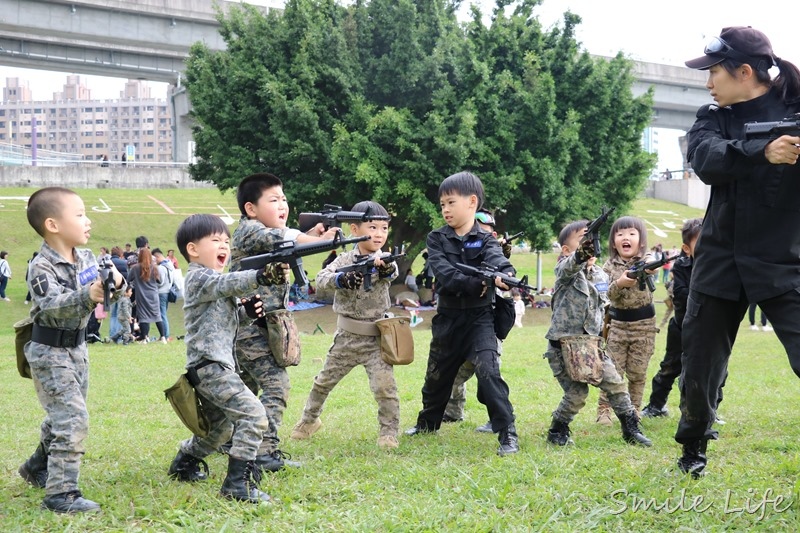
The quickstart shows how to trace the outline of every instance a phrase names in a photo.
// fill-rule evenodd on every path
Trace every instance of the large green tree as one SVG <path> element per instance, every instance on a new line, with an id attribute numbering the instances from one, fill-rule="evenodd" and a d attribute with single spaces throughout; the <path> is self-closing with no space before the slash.
<path id="1" fill-rule="evenodd" d="M 449 174 L 466 169 L 477 172 L 486 186 L 488 207 L 497 210 L 502 229 L 522 231 L 535 246 L 545 247 L 566 220 L 597 215 L 602 204 L 625 208 L 638 192 L 655 161 L 641 149 L 640 136 L 650 120 L 651 95 L 632 97 L 632 64 L 621 55 L 607 61 L 582 53 L 574 35 L 580 18 L 566 12 L 561 26 L 544 31 L 534 14 L 540 0 L 522 0 L 507 14 L 509 0 L 499 0 L 488 25 L 475 8 L 468 23 L 459 24 L 455 16 L 457 0 L 359 0 L 346 8 L 331 0 L 288 0 L 284 12 L 265 15 L 245 5 L 218 17 L 228 49 L 215 53 L 199 43 L 193 47 L 187 65 L 187 85 L 194 112 L 198 162 L 190 170 L 196 179 L 214 181 L 222 190 L 234 187 L 247 174 L 267 170 L 280 176 L 295 211 L 315 210 L 327 202 L 347 207 L 366 198 L 380 202 L 393 213 L 392 242 L 416 244 L 411 253 L 420 250 L 429 228 L 440 224 L 437 185 Z"/>

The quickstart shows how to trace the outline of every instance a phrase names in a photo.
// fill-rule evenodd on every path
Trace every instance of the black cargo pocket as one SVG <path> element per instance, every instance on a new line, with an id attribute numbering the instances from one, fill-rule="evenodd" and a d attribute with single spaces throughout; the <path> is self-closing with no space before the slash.
<path id="1" fill-rule="evenodd" d="M 699 315 L 703 302 L 704 304 L 705 297 L 703 294 L 692 291 L 689 295 L 687 300 L 686 317 L 690 317 L 695 318 Z"/>

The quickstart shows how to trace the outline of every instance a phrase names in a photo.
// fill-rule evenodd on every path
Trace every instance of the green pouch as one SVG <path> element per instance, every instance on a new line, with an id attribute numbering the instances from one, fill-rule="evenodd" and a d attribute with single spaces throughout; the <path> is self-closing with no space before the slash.
<path id="1" fill-rule="evenodd" d="M 24 378 L 32 379 L 32 376 L 29 364 L 25 356 L 24 347 L 32 339 L 32 334 L 33 320 L 29 317 L 19 321 L 14 324 L 17 367 L 19 374 Z"/>
<path id="2" fill-rule="evenodd" d="M 186 374 L 182 374 L 174 385 L 164 391 L 166 399 L 169 401 L 182 423 L 195 435 L 199 437 L 204 437 L 208 435 L 210 429 L 208 420 L 203 410 L 202 405 L 197 395 Z"/>
<path id="3" fill-rule="evenodd" d="M 299 364 L 301 359 L 301 354 L 298 329 L 292 313 L 284 308 L 266 313 L 264 318 L 266 323 L 266 336 L 273 356 L 277 364 L 282 367 L 295 366 Z"/>

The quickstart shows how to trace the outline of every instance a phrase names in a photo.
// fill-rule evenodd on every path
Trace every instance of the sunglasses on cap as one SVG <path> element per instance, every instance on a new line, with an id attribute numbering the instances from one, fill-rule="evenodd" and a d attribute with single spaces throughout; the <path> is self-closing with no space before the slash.
<path id="1" fill-rule="evenodd" d="M 708 55 L 720 55 L 752 66 L 758 70 L 768 70 L 775 63 L 769 64 L 761 59 L 757 59 L 742 53 L 736 50 L 720 37 L 716 36 L 705 46 L 704 53 Z"/>
<path id="2" fill-rule="evenodd" d="M 490 214 L 485 212 L 480 211 L 475 213 L 475 218 L 479 223 L 486 224 L 492 226 L 496 225 L 494 217 Z"/>

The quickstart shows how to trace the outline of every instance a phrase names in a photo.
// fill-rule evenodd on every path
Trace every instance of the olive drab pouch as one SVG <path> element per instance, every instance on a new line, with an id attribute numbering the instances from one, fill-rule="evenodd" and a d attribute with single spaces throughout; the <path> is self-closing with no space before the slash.
<path id="1" fill-rule="evenodd" d="M 501 340 L 505 340 L 514 325 L 516 318 L 516 313 L 513 301 L 502 297 L 496 294 L 494 304 L 494 328 L 496 336 Z"/>
<path id="2" fill-rule="evenodd" d="M 169 401 L 182 423 L 195 435 L 199 437 L 205 437 L 209 434 L 210 425 L 194 388 L 190 382 L 186 374 L 182 374 L 174 385 L 164 391 L 166 399 Z"/>
<path id="3" fill-rule="evenodd" d="M 301 354 L 298 329 L 291 312 L 285 309 L 280 309 L 266 313 L 264 318 L 266 323 L 266 335 L 270 349 L 277 364 L 282 367 L 295 366 L 299 364 L 301 359 Z"/>
<path id="4" fill-rule="evenodd" d="M 560 341 L 564 363 L 568 374 L 572 380 L 593 385 L 598 385 L 602 382 L 603 376 L 604 354 L 602 337 L 589 335 L 563 336 Z"/>
<path id="5" fill-rule="evenodd" d="M 378 328 L 380 332 L 380 338 L 381 356 L 384 362 L 390 365 L 406 365 L 412 363 L 414 359 L 414 347 L 413 336 L 411 328 L 411 318 L 403 316 L 401 317 L 384 318 L 375 321 L 375 324 Z"/>
<path id="6" fill-rule="evenodd" d="M 32 377 L 29 364 L 25 356 L 24 347 L 32 338 L 33 320 L 29 317 L 19 321 L 14 324 L 15 336 L 15 343 L 17 367 L 20 376 L 31 379 Z"/>

